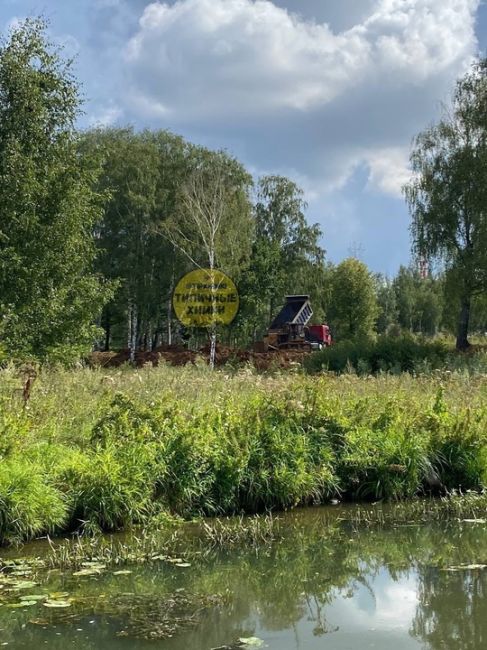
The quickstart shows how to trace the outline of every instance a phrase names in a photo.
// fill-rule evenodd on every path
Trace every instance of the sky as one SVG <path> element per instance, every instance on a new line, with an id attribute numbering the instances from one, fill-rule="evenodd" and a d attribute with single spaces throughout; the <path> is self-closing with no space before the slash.
<path id="1" fill-rule="evenodd" d="M 455 83 L 469 68 L 476 57 L 487 53 L 487 4 L 482 0 L 177 0 L 154 2 L 139 0 L 0 0 L 0 29 L 3 33 L 27 16 L 43 15 L 49 19 L 51 39 L 63 46 L 67 56 L 76 56 L 76 68 L 86 102 L 80 126 L 119 125 L 169 129 L 205 146 L 227 150 L 241 160 L 254 175 L 280 174 L 290 177 L 305 191 L 308 221 L 319 223 L 324 233 L 322 243 L 331 261 L 337 262 L 353 253 L 375 270 L 392 276 L 401 264 L 410 263 L 409 215 L 400 189 L 409 178 L 408 161 L 413 136 L 440 118 Z"/>

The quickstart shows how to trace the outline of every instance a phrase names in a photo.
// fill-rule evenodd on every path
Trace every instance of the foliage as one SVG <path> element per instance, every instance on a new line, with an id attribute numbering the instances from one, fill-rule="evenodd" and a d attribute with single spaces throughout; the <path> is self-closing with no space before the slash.
<path id="1" fill-rule="evenodd" d="M 147 480 L 143 457 L 137 457 L 134 447 L 120 448 L 107 447 L 90 453 L 67 453 L 67 460 L 60 459 L 60 465 L 55 471 L 55 482 L 60 492 L 64 492 L 69 506 L 69 528 L 86 529 L 91 532 L 98 530 L 116 530 L 128 525 L 142 521 L 150 509 L 151 488 Z"/>
<path id="2" fill-rule="evenodd" d="M 480 60 L 465 77 L 457 82 L 452 108 L 437 125 L 432 126 L 417 136 L 411 157 L 414 179 L 404 188 L 413 219 L 412 228 L 414 247 L 419 256 L 440 258 L 453 273 L 459 304 L 457 346 L 460 350 L 468 347 L 468 335 L 472 296 L 487 292 L 487 220 L 485 210 L 487 199 L 485 179 L 487 172 L 487 112 L 487 60 Z"/>
<path id="3" fill-rule="evenodd" d="M 392 372 L 397 373 L 419 371 L 426 368 L 432 369 L 444 367 L 451 349 L 442 340 L 424 340 L 408 335 L 395 336 L 391 335 L 381 335 L 375 340 L 369 339 L 339 342 L 331 347 L 312 355 L 306 362 L 306 366 L 309 371 L 314 372 L 324 369 L 339 373 L 351 370 L 360 374 L 365 374 L 381 372 Z"/>
<path id="4" fill-rule="evenodd" d="M 20 25 L 0 47 L 0 203 L 2 207 L 0 218 L 0 286 L 3 346 L 11 356 L 54 358 L 60 348 L 64 358 L 77 357 L 91 346 L 96 330 L 93 323 L 110 291 L 92 271 L 95 252 L 92 229 L 102 207 L 101 197 L 91 188 L 99 171 L 90 157 L 80 158 L 77 152 L 77 138 L 74 123 L 80 111 L 79 87 L 71 72 L 71 62 L 66 62 L 46 39 L 46 26 L 43 20 L 29 20 Z"/>
<path id="5" fill-rule="evenodd" d="M 57 490 L 46 480 L 41 467 L 18 457 L 7 460 L 0 460 L 0 540 L 12 543 L 28 539 L 45 532 L 55 532 L 63 529 L 67 520 L 67 506 L 62 494 Z"/>
<path id="6" fill-rule="evenodd" d="M 171 323 L 167 321 L 167 307 L 176 278 L 187 269 L 187 264 L 168 242 L 157 231 L 158 224 L 175 212 L 178 189 L 188 171 L 188 144 L 180 137 L 163 131 L 135 133 L 131 128 L 94 129 L 83 134 L 80 144 L 81 155 L 95 156 L 101 160 L 102 170 L 97 183 L 97 190 L 108 195 L 104 213 L 96 226 L 96 239 L 99 250 L 96 267 L 103 276 L 116 282 L 118 287 L 113 299 L 104 306 L 101 323 L 105 331 L 104 349 L 133 345 L 151 347 L 153 338 L 157 342 L 165 328 L 171 329 Z"/>
<path id="7" fill-rule="evenodd" d="M 331 290 L 329 314 L 329 318 L 334 334 L 338 340 L 362 338 L 369 336 L 374 332 L 375 322 L 378 315 L 378 306 L 373 278 L 365 264 L 354 258 L 348 258 L 334 268 L 331 278 Z"/>
<path id="8" fill-rule="evenodd" d="M 397 309 L 397 323 L 403 329 L 412 332 L 434 335 L 438 332 L 442 320 L 443 300 L 443 285 L 442 278 L 435 278 L 430 275 L 423 279 L 417 270 L 401 266 L 396 276 L 391 283 L 395 294 Z"/>
<path id="9" fill-rule="evenodd" d="M 166 514 L 186 516 L 228 514 L 290 508 L 300 504 L 325 502 L 334 496 L 351 499 L 402 499 L 428 490 L 479 489 L 487 482 L 487 417 L 481 377 L 456 372 L 433 376 L 386 375 L 361 379 L 355 376 L 260 376 L 246 370 L 234 374 L 210 373 L 204 368 L 163 368 L 138 371 L 42 371 L 28 407 L 15 425 L 21 436 L 0 462 L 0 515 L 2 540 L 27 538 L 53 530 L 116 530 Z M 14 423 L 20 400 L 13 387 L 11 370 L 0 371 L 0 387 L 6 416 Z M 405 360 L 419 349 L 403 341 Z M 384 340 L 382 358 L 392 342 Z"/>

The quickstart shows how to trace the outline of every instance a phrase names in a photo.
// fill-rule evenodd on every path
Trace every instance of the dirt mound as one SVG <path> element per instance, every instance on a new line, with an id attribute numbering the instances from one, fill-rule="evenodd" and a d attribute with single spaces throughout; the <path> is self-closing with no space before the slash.
<path id="1" fill-rule="evenodd" d="M 225 346 L 218 344 L 216 350 L 215 366 L 221 367 L 228 364 L 235 365 L 244 365 L 249 362 L 253 364 L 257 370 L 262 371 L 276 368 L 287 369 L 302 364 L 304 358 L 309 352 L 290 350 L 284 350 L 273 352 L 258 352 Z M 180 345 L 163 345 L 151 351 L 138 351 L 135 355 L 135 367 L 142 367 L 146 365 L 158 366 L 160 362 L 167 363 L 173 366 L 183 366 L 189 363 L 194 364 L 198 357 L 209 361 L 210 347 L 208 343 L 196 352 L 189 350 Z M 92 367 L 118 367 L 130 361 L 130 351 L 126 349 L 118 352 L 95 352 L 90 355 L 88 362 Z"/>

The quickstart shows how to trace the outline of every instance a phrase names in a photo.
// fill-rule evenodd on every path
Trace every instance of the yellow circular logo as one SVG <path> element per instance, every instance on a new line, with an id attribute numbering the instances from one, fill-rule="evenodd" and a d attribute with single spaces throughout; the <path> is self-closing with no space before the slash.
<path id="1" fill-rule="evenodd" d="M 239 306 L 239 298 L 236 286 L 231 279 L 219 270 L 199 269 L 189 273 L 180 280 L 173 293 L 173 307 L 178 320 L 184 325 L 190 327 L 207 327 L 219 324 L 228 325 L 233 321 L 237 314 Z"/>

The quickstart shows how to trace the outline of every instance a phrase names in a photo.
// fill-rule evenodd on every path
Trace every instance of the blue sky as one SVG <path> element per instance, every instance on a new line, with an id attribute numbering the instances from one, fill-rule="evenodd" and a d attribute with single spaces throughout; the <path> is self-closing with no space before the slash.
<path id="1" fill-rule="evenodd" d="M 413 135 L 439 117 L 442 103 L 447 102 L 455 80 L 467 70 L 473 59 L 487 51 L 487 6 L 479 0 L 234 0 L 184 0 L 152 3 L 147 0 L 0 0 L 0 25 L 3 32 L 26 16 L 45 15 L 50 21 L 52 38 L 63 45 L 69 55 L 77 55 L 77 70 L 86 100 L 82 126 L 97 124 L 166 128 L 213 148 L 225 148 L 242 160 L 254 174 L 281 173 L 293 178 L 306 192 L 309 220 L 319 222 L 324 232 L 323 244 L 331 260 L 338 261 L 354 251 L 374 270 L 393 275 L 401 263 L 409 263 L 409 218 L 400 189 L 408 177 L 408 156 Z"/>

